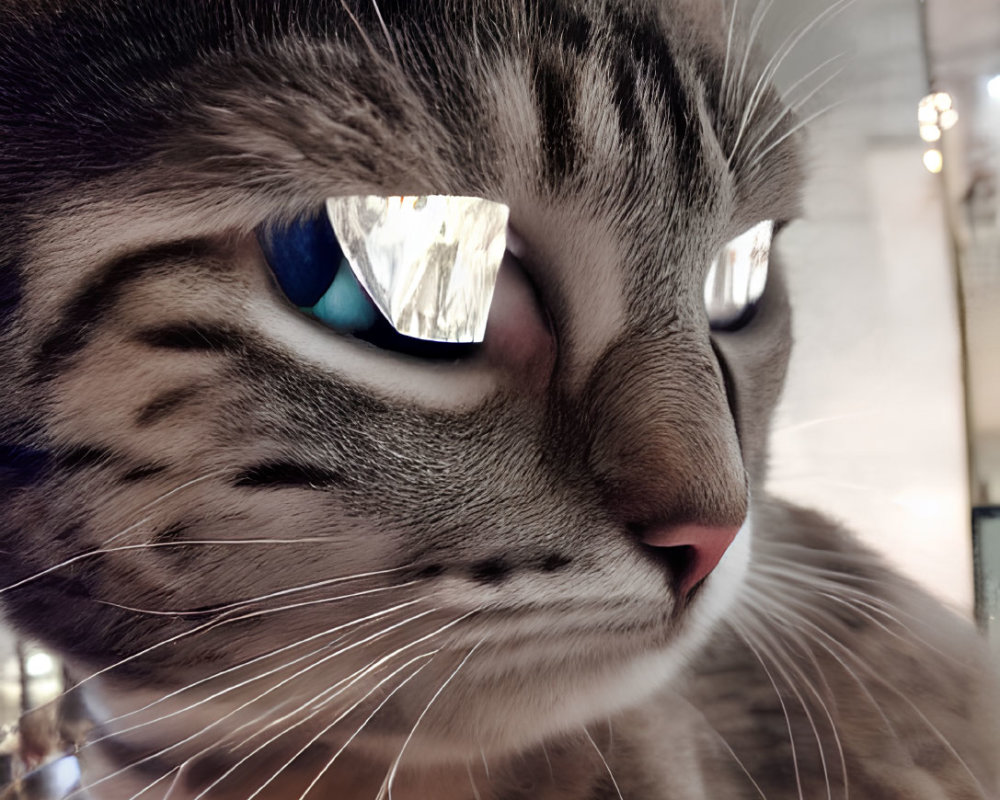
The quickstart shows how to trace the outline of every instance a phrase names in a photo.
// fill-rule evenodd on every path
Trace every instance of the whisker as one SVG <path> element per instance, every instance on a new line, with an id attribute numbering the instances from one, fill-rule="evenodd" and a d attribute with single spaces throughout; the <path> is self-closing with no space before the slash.
<path id="1" fill-rule="evenodd" d="M 475 610 L 460 617 L 379 659 L 375 661 L 311 699 L 269 726 L 277 725 L 311 705 L 316 706 L 318 700 L 324 700 L 305 717 L 282 730 L 246 755 L 221 775 L 192 800 L 200 800 L 208 792 L 245 762 L 286 734 L 318 715 L 328 702 L 383 665 L 400 653 L 425 641 L 449 629 L 475 613 Z M 268 728 L 255 733 L 232 749 L 240 749 Z"/>
<path id="2" fill-rule="evenodd" d="M 180 767 L 178 766 L 148 784 L 139 791 L 131 795 L 127 800 L 136 800 L 158 785 L 172 776 L 174 776 L 174 781 L 171 782 L 171 787 L 168 788 L 168 793 L 171 791 L 177 779 L 176 772 L 179 776 Z"/>
<path id="3" fill-rule="evenodd" d="M 368 724 L 389 701 L 394 695 L 428 666 L 429 662 L 417 669 L 392 690 L 386 696 L 373 710 L 330 759 L 301 794 L 299 800 L 305 800 L 308 794 L 317 784 L 333 765 L 337 758 L 341 755 Z M 418 658 L 436 655 L 439 651 L 435 650 Z M 412 659 L 405 666 L 413 663 L 417 659 Z M 478 795 L 473 782 L 473 791 Z M 399 672 L 393 672 L 393 676 Z M 252 800 L 252 796 L 246 800 Z"/>
<path id="4" fill-rule="evenodd" d="M 473 795 L 474 800 L 482 800 L 472 773 L 471 765 L 466 762 L 466 769 L 470 783 L 470 785 Z"/>
<path id="5" fill-rule="evenodd" d="M 807 630 L 801 632 L 834 659 L 851 679 L 855 681 L 874 709 L 884 722 L 888 731 L 896 736 L 896 729 L 868 687 L 854 669 L 849 665 L 833 650 L 817 638 L 817 634 L 839 646 L 839 641 L 829 633 L 800 613 L 794 610 L 795 606 L 801 607 L 806 604 L 790 601 L 786 598 L 777 601 L 773 598 L 758 591 L 754 592 L 763 606 L 774 606 L 774 610 L 768 613 L 772 622 L 786 629 L 792 629 L 787 617 L 791 616 L 800 624 L 813 631 L 811 636 Z"/>
<path id="6" fill-rule="evenodd" d="M 176 768 L 176 774 L 168 789 L 166 794 L 161 800 L 170 800 L 171 796 L 178 785 L 181 777 L 185 768 L 189 762 L 185 761 Z"/>
<path id="7" fill-rule="evenodd" d="M 825 78 L 804 96 L 793 104 L 787 106 L 771 123 L 767 128 L 746 150 L 735 163 L 739 164 L 746 159 L 751 158 L 777 128 L 787 119 L 796 113 L 816 96 L 820 92 L 843 73 L 845 67 L 841 67 Z M 828 60 L 807 74 L 793 85 L 788 91 L 788 95 L 818 72 L 843 57 L 844 54 L 840 54 Z"/>
<path id="8" fill-rule="evenodd" d="M 395 46 L 378 4 L 377 0 L 372 0 L 372 4 L 386 39 L 394 60 L 399 68 L 403 69 Z"/>
<path id="9" fill-rule="evenodd" d="M 129 727 L 123 730 L 89 742 L 81 750 L 105 739 L 153 725 L 187 712 L 211 700 L 282 670 L 304 659 L 297 659 L 289 664 L 285 664 L 281 668 L 228 688 L 178 711 L 166 714 L 149 721 Z M 277 690 L 303 674 L 335 657 L 356 647 L 357 643 L 345 647 L 284 679 L 252 700 L 240 706 L 226 715 L 225 719 L 246 708 L 253 703 Z M 154 707 L 159 704 L 215 677 L 211 676 L 179 689 L 148 704 L 141 709 L 117 716 L 111 721 L 119 721 Z M 387 611 L 378 612 L 362 619 L 366 621 L 387 615 L 411 603 L 396 607 Z M 363 640 L 362 644 L 399 627 L 402 623 L 397 623 Z M 350 626 L 357 625 L 359 621 L 354 621 L 333 628 L 317 636 L 328 635 Z M 314 652 L 318 653 L 342 640 L 342 636 Z M 403 621 L 404 622 L 424 616 L 433 612 L 427 611 Z M 297 642 L 295 646 L 300 646 L 304 642 Z M 266 657 L 273 657 L 271 653 Z"/>
<path id="10" fill-rule="evenodd" d="M 278 649 L 253 658 L 245 662 L 189 684 L 168 694 L 164 695 L 139 709 L 114 717 L 108 721 L 108 724 L 126 719 L 137 714 L 141 713 L 185 692 L 223 676 L 239 670 L 258 662 L 270 659 L 282 653 L 348 628 L 362 625 L 405 608 L 418 604 L 421 600 L 412 600 L 391 607 L 325 630 Z M 97 676 L 92 674 L 87 680 Z M 326 643 L 324 649 L 332 644 Z M 81 681 L 78 686 L 86 681 Z"/>
<path id="11" fill-rule="evenodd" d="M 832 800 L 832 791 L 823 742 L 816 724 L 805 700 L 794 684 L 781 662 L 794 672 L 798 678 L 817 700 L 828 721 L 841 759 L 843 780 L 846 788 L 848 779 L 846 761 L 836 724 L 823 698 L 805 673 L 781 647 L 779 642 L 764 625 L 754 626 L 759 644 L 764 652 L 769 655 L 772 663 L 779 671 L 786 683 L 799 701 L 816 739 L 828 800 Z M 770 644 L 769 649 L 759 640 L 764 637 Z"/>
<path id="12" fill-rule="evenodd" d="M 404 754 L 416 731 L 430 709 L 446 688 L 485 641 L 487 637 L 483 637 L 477 644 L 472 647 L 468 653 L 446 679 L 431 698 L 417 719 L 405 740 L 384 781 L 379 791 L 379 797 L 386 796 L 388 800 L 392 800 L 392 791 L 393 783 Z"/>
<path id="13" fill-rule="evenodd" d="M 139 508 L 137 513 L 142 513 L 155 506 L 183 490 L 206 480 L 224 475 L 228 472 L 228 468 L 220 468 L 188 481 L 165 493 Z M 103 546 L 108 545 L 150 520 L 153 517 L 147 516 L 138 522 L 131 525 L 104 541 Z"/>
<path id="14" fill-rule="evenodd" d="M 733 0 L 733 4 L 729 22 L 723 75 L 720 87 L 720 105 L 724 105 L 729 93 L 729 77 L 736 18 L 739 5 L 739 0 Z"/>
<path id="15" fill-rule="evenodd" d="M 284 679 L 201 729 L 181 740 L 99 779 L 83 789 L 89 790 L 151 760 L 159 758 L 196 739 L 246 708 L 281 688 L 302 675 L 343 653 L 379 638 L 409 622 L 434 612 L 435 608 L 392 625 L 360 641 L 347 646 Z M 214 782 L 209 788 L 232 772 L 235 766 Z M 215 745 L 212 745 L 198 753 L 201 755 Z M 258 734 L 254 734 L 251 739 Z"/>
<path id="16" fill-rule="evenodd" d="M 103 604 L 133 612 L 156 616 L 201 616 L 242 608 L 275 598 L 308 591 L 351 581 L 387 575 L 405 571 L 409 567 L 399 567 L 390 569 L 362 573 L 319 581 L 312 583 L 277 591 L 263 595 L 222 605 L 199 609 L 166 611 L 139 608 L 107 601 L 99 601 Z M 414 581 L 396 586 L 404 586 L 413 585 Z"/>
<path id="17" fill-rule="evenodd" d="M 213 620 L 188 631 L 183 632 L 150 646 L 107 667 L 101 669 L 78 682 L 75 688 L 85 684 L 123 665 L 148 654 L 162 647 L 198 633 L 247 619 L 266 616 L 301 607 L 305 605 L 312 605 L 363 596 L 405 587 L 410 584 L 404 584 L 397 586 L 383 587 L 321 600 L 304 603 L 298 603 L 271 609 L 266 609 L 242 615 L 221 620 Z M 420 600 L 413 600 L 407 604 L 415 604 Z M 388 612 L 377 612 L 381 614 Z"/>
<path id="18" fill-rule="evenodd" d="M 734 147 L 729 160 L 731 166 L 751 120 L 756 112 L 767 88 L 785 60 L 808 34 L 818 27 L 828 22 L 858 0 L 837 0 L 797 32 L 790 35 L 777 50 L 762 71 L 747 103 Z M 773 149 L 773 145 L 752 162 L 751 166 L 758 162 Z M 780 138 L 774 147 L 786 139 L 787 135 Z M 803 126 L 796 126 L 792 132 L 796 131 Z"/>
<path id="19" fill-rule="evenodd" d="M 78 554 L 28 577 L 0 589 L 0 595 L 10 592 L 63 568 L 87 559 L 114 553 L 175 547 L 200 546 L 232 546 L 294 544 L 300 545 L 311 544 L 334 543 L 338 541 L 335 537 L 308 537 L 288 539 L 275 538 L 223 539 L 187 540 L 180 542 L 152 542 L 97 549 Z"/>
<path id="20" fill-rule="evenodd" d="M 752 52 L 763 23 L 773 4 L 774 0 L 759 1 L 751 18 L 749 34 L 745 44 L 742 62 L 739 75 L 739 81 L 735 85 L 736 94 L 733 99 L 738 99 L 738 95 L 742 93 L 742 89 L 745 84 L 747 71 Z M 739 144 L 738 137 L 730 157 L 730 161 Z"/>
<path id="21" fill-rule="evenodd" d="M 845 101 L 841 100 L 830 104 L 805 118 L 771 144 L 761 152 L 755 156 L 754 160 L 748 164 L 748 168 L 753 168 L 758 164 L 771 152 L 782 144 L 788 139 L 807 127 L 816 120 L 837 108 L 844 105 Z M 856 0 L 850 0 L 851 3 Z"/>
<path id="22" fill-rule="evenodd" d="M 748 779 L 762 800 L 767 800 L 767 797 L 744 763 L 738 756 L 736 752 L 725 738 L 711 723 L 705 715 L 705 713 L 690 700 L 680 695 L 676 696 L 698 715 L 702 722 L 708 729 L 719 741 Z"/>
<path id="23" fill-rule="evenodd" d="M 771 428 L 772 436 L 789 433 L 834 422 L 849 421 L 880 416 L 883 412 L 875 411 L 860 411 L 851 413 L 831 415 L 819 418 L 815 418 L 800 422 Z M 820 68 L 843 56 L 843 54 L 823 63 Z"/>
<path id="24" fill-rule="evenodd" d="M 253 792 L 244 800 L 253 800 L 298 759 L 304 753 L 384 685 L 400 673 L 418 661 L 431 658 L 440 651 L 436 650 L 422 654 L 411 659 L 379 681 L 359 699 L 342 712 L 328 725 L 315 735 Z M 304 798 L 308 793 L 329 769 L 337 758 L 371 718 L 378 712 L 393 695 L 428 665 L 423 664 L 390 692 L 376 707 L 372 713 L 358 729 L 327 763 L 302 794 Z M 310 719 L 321 710 L 317 709 L 305 719 Z M 280 737 L 296 726 L 279 733 Z"/>
<path id="25" fill-rule="evenodd" d="M 988 795 L 979 780 L 965 761 L 936 725 L 902 692 L 881 676 L 851 649 L 800 613 L 791 608 L 786 601 L 782 610 L 783 615 L 793 614 L 800 624 L 804 624 L 829 641 L 854 663 L 887 690 L 906 704 L 970 777 L 984 800 L 988 800 Z M 870 692 L 865 690 L 867 695 L 889 728 L 894 731 L 894 727 Z M 859 683 L 864 689 L 864 684 L 856 674 L 846 666 L 842 660 L 837 659 Z"/>
<path id="26" fill-rule="evenodd" d="M 583 731 L 584 735 L 591 744 L 598 755 L 606 770 L 618 796 L 619 800 L 624 800 L 623 796 L 618 783 L 604 755 L 592 737 L 588 730 L 584 726 Z"/>
<path id="27" fill-rule="evenodd" d="M 790 717 L 784 700 L 774 678 L 760 654 L 750 640 L 749 634 L 734 621 L 730 621 L 733 630 L 737 633 L 760 664 L 764 672 L 772 686 L 784 716 L 789 737 L 790 750 L 792 759 L 798 796 L 799 800 L 804 800 L 796 746 Z"/>

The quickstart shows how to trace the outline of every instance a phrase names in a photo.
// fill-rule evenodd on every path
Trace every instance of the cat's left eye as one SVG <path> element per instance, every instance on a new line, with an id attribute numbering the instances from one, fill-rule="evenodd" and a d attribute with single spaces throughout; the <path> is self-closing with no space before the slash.
<path id="1" fill-rule="evenodd" d="M 478 198 L 443 196 L 350 196 L 328 198 L 322 210 L 282 227 L 264 227 L 257 236 L 279 288 L 299 310 L 333 329 L 390 350 L 425 357 L 456 357 L 483 340 L 498 272 L 506 250 L 506 233 L 509 210 L 505 205 Z"/>
<path id="2" fill-rule="evenodd" d="M 714 259 L 707 276 L 704 289 L 705 308 L 712 330 L 729 331 L 741 328 L 751 320 L 766 288 L 771 246 L 774 229 L 774 221 L 763 221 L 725 245 Z"/>

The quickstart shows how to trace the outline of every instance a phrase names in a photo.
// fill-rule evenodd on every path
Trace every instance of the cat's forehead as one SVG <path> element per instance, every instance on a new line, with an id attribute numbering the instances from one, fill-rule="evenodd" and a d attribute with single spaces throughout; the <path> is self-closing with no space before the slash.
<path id="1" fill-rule="evenodd" d="M 577 248 L 597 239 L 629 250 L 628 262 L 683 260 L 686 247 L 696 262 L 719 239 L 765 217 L 790 216 L 796 197 L 794 158 L 785 145 L 755 160 L 737 158 L 741 146 L 761 152 L 788 127 L 770 92 L 751 93 L 757 76 L 727 52 L 722 15 L 690 14 L 691 2 L 598 2 L 356 2 L 287 0 L 217 4 L 180 0 L 166 4 L 106 2 L 23 4 L 4 21 L 3 40 L 19 42 L 0 120 L 11 158 L 24 163 L 5 190 L 17 200 L 41 186 L 54 190 L 141 169 L 142 194 L 185 195 L 218 209 L 232 196 L 256 197 L 260 216 L 292 215 L 330 194 L 361 192 L 475 194 L 511 204 L 515 220 L 543 231 L 561 222 L 578 222 Z M 40 128 L 46 132 L 44 180 L 32 175 Z M 17 119 L 44 120 L 29 129 Z"/>

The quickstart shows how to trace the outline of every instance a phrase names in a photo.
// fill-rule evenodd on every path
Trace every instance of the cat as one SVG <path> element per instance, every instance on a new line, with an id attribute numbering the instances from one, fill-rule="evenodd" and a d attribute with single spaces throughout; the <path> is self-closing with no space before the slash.
<path id="1" fill-rule="evenodd" d="M 718 323 L 705 303 L 705 275 L 722 247 L 763 223 L 780 228 L 796 218 L 804 174 L 800 125 L 773 88 L 753 43 L 766 3 L 750 16 L 714 0 L 228 0 L 13 0 L 0 11 L 0 490 L 0 604 L 11 625 L 62 653 L 93 726 L 79 749 L 85 797 L 115 799 L 675 800 L 999 797 L 996 699 L 990 667 L 974 631 L 824 518 L 765 495 L 768 423 L 784 378 L 790 344 L 788 302 L 776 257 L 760 298 Z M 482 344 L 418 346 L 383 326 L 379 335 L 299 310 L 270 258 L 292 230 L 311 237 L 327 198 L 353 195 L 478 197 L 510 208 L 509 236 Z"/>

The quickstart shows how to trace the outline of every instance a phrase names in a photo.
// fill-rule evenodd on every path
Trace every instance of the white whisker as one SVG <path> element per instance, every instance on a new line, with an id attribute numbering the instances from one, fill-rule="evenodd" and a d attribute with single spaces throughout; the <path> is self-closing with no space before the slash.
<path id="1" fill-rule="evenodd" d="M 403 68 L 389 30 L 386 24 L 378 4 L 377 0 L 372 0 L 372 4 L 382 29 L 391 52 L 392 52 L 394 60 L 399 68 Z"/>
<path id="2" fill-rule="evenodd" d="M 155 610 L 134 607 L 109 601 L 100 601 L 102 604 L 128 611 L 155 616 L 181 617 L 186 616 L 200 616 L 245 608 L 275 598 L 309 591 L 351 581 L 392 574 L 408 569 L 405 567 L 370 572 L 324 580 L 277 591 L 267 594 L 218 606 L 193 610 Z M 412 581 L 401 584 L 396 584 L 391 587 L 378 587 L 379 589 L 398 588 L 415 585 L 418 581 Z M 299 606 L 288 606 L 287 608 L 294 608 Z"/>
<path id="3" fill-rule="evenodd" d="M 356 619 L 336 626 L 317 633 L 276 650 L 271 651 L 235 666 L 194 682 L 160 697 L 156 700 L 138 709 L 112 718 L 107 723 L 117 722 L 143 712 L 185 692 L 223 676 L 239 670 L 258 662 L 270 659 L 282 653 L 350 627 L 359 626 L 405 608 L 418 604 L 420 600 L 412 600 Z M 323 650 L 331 644 L 326 643 Z"/>
<path id="4" fill-rule="evenodd" d="M 389 692 L 386 696 L 373 710 L 337 751 L 301 794 L 299 800 L 304 800 L 308 794 L 329 770 L 340 755 L 344 752 L 367 725 L 398 691 L 429 665 L 424 664 L 412 673 L 398 685 Z M 437 654 L 440 651 L 434 651 L 418 658 L 423 658 Z M 404 667 L 413 663 L 417 659 L 411 659 Z M 395 676 L 399 670 L 389 677 Z M 252 800 L 252 796 L 246 800 Z M 473 790 L 476 791 L 473 783 Z"/>
<path id="5" fill-rule="evenodd" d="M 618 783 L 604 755 L 596 743 L 587 729 L 583 728 L 584 735 L 593 747 L 605 768 L 616 792 L 618 796 L 619 800 L 624 800 L 623 796 Z"/>
<path id="6" fill-rule="evenodd" d="M 330 701 L 401 653 L 426 641 L 453 627 L 476 612 L 472 611 L 462 616 L 370 663 L 347 678 L 340 681 L 267 727 L 272 727 L 303 711 L 309 706 L 315 707 L 308 715 L 280 731 L 250 752 L 221 775 L 192 800 L 200 800 L 209 791 L 249 759 L 291 731 L 317 716 Z M 233 747 L 237 751 L 269 728 L 263 728 Z M 364 640 L 351 647 L 366 643 L 370 640 Z M 403 622 L 414 621 L 415 617 Z M 426 658 L 427 654 L 418 658 Z"/>
<path id="7" fill-rule="evenodd" d="M 85 788 L 90 789 L 154 759 L 159 758 L 194 740 L 236 714 L 269 695 L 311 670 L 348 651 L 381 637 L 407 623 L 433 612 L 433 609 L 392 625 L 360 641 L 343 648 L 288 677 L 199 730 L 185 738 L 112 773 L 96 781 Z"/>
<path id="8" fill-rule="evenodd" d="M 798 796 L 799 800 L 804 800 L 803 791 L 793 730 L 787 707 L 776 682 L 761 655 L 750 640 L 749 634 L 742 629 L 734 620 L 729 623 L 737 633 L 760 664 L 774 691 L 784 716 L 788 734 Z"/>
<path id="9" fill-rule="evenodd" d="M 472 647 L 468 653 L 446 679 L 431 698 L 417 719 L 405 740 L 388 773 L 382 787 L 379 791 L 379 797 L 387 796 L 388 800 L 392 800 L 392 791 L 393 783 L 404 754 L 416 731 L 430 709 L 445 689 L 458 674 L 479 648 L 486 641 L 485 637 Z"/>

